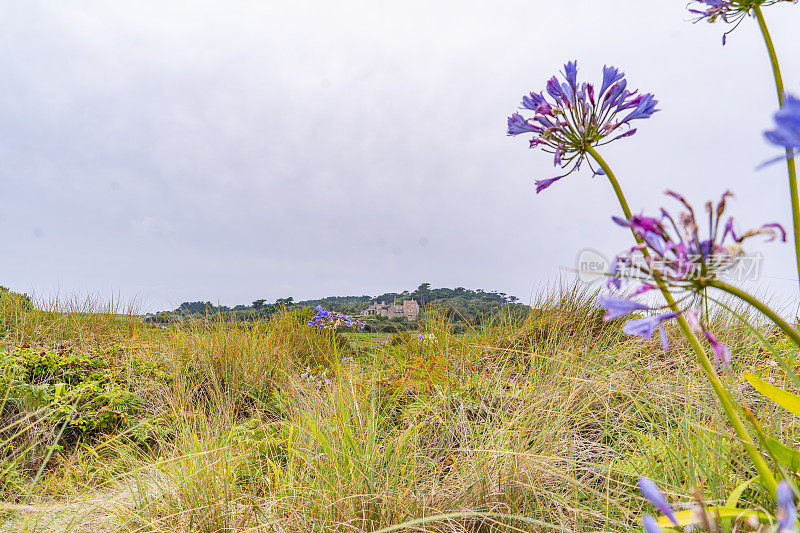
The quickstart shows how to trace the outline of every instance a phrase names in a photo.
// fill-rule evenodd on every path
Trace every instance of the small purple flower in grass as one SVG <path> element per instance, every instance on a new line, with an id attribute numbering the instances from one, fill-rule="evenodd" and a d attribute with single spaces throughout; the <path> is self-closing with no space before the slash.
<path id="1" fill-rule="evenodd" d="M 418 336 L 418 340 L 417 344 L 420 345 L 426 344 L 427 345 L 434 344 L 438 344 L 438 340 L 434 334 L 430 333 L 426 334 L 420 333 Z"/>
<path id="2" fill-rule="evenodd" d="M 661 533 L 662 531 L 661 527 L 657 523 L 656 519 L 650 514 L 646 514 L 643 516 L 642 523 L 643 527 L 646 533 Z"/>
<path id="3" fill-rule="evenodd" d="M 669 352 L 669 345 L 667 336 L 666 331 L 662 324 L 659 324 L 659 337 L 662 347 L 665 352 Z"/>
<path id="4" fill-rule="evenodd" d="M 643 497 L 649 501 L 653 506 L 665 515 L 677 526 L 678 524 L 677 518 L 671 506 L 662 492 L 652 480 L 644 476 L 638 477 L 638 487 Z"/>
<path id="5" fill-rule="evenodd" d="M 778 502 L 777 516 L 778 520 L 778 533 L 784 533 L 793 532 L 797 530 L 797 520 L 798 516 L 794 500 L 794 495 L 792 490 L 788 483 L 784 480 L 779 483 L 777 487 L 776 494 Z"/>
<path id="6" fill-rule="evenodd" d="M 563 84 L 554 76 L 546 84 L 544 91 L 523 96 L 521 108 L 534 113 L 528 120 L 516 111 L 509 117 L 507 134 L 511 136 L 532 133 L 530 148 L 538 147 L 554 156 L 554 166 L 567 171 L 554 178 L 536 181 L 537 194 L 561 178 L 579 170 L 589 147 L 601 146 L 619 139 L 633 135 L 637 131 L 629 124 L 635 120 L 647 119 L 656 112 L 657 101 L 652 94 L 642 94 L 627 90 L 627 82 L 623 73 L 614 67 L 604 67 L 602 85 L 598 93 L 590 83 L 579 83 L 577 77 L 578 70 L 576 61 L 571 61 L 564 65 Z M 602 170 L 590 166 L 594 175 L 602 174 Z"/>
<path id="7" fill-rule="evenodd" d="M 335 329 L 340 326 L 354 327 L 358 329 L 364 328 L 364 323 L 350 316 L 337 313 L 333 313 L 318 305 L 316 308 L 317 312 L 309 321 L 307 326 L 317 329 Z"/>

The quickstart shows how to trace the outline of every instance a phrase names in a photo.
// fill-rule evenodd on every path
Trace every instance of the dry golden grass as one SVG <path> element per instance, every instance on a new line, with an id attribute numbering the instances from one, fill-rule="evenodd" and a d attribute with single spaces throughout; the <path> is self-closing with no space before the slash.
<path id="1" fill-rule="evenodd" d="M 144 324 L 135 313 L 95 308 L 89 305 L 33 310 L 0 305 L 4 352 L 23 345 L 50 346 L 65 342 L 76 351 L 107 353 L 107 346 L 119 346 L 103 363 L 135 373 L 144 360 L 170 378 L 142 381 L 136 390 L 145 400 L 142 417 L 167 424 L 145 447 L 123 434 L 100 436 L 56 451 L 38 477 L 29 473 L 30 496 L 6 505 L 4 520 L 8 531 L 343 531 L 376 531 L 406 522 L 407 531 L 623 531 L 633 529 L 644 506 L 632 486 L 641 473 L 656 480 L 674 502 L 688 501 L 694 486 L 716 501 L 753 474 L 691 354 L 672 331 L 673 352 L 665 355 L 657 344 L 623 338 L 616 323 L 604 324 L 591 292 L 564 288 L 544 296 L 526 318 L 503 316 L 464 335 L 453 335 L 447 321 L 428 317 L 424 329 L 438 340 L 418 346 L 416 338 L 399 335 L 389 344 L 350 343 L 327 332 L 313 331 L 291 313 L 267 323 L 242 325 L 220 319 L 163 329 Z M 714 331 L 734 348 L 735 371 L 723 378 L 733 394 L 753 407 L 768 426 L 791 441 L 797 438 L 798 426 L 771 406 L 758 404 L 742 383 L 739 370 L 746 367 L 780 381 L 780 374 L 758 353 L 758 341 L 738 322 L 720 319 Z M 755 490 L 744 495 L 755 506 L 763 495 Z"/>

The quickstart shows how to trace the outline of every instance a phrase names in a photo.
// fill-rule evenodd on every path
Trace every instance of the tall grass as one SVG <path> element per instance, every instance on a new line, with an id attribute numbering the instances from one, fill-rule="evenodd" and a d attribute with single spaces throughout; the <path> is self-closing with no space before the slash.
<path id="1" fill-rule="evenodd" d="M 86 302 L 65 307 L 22 308 L 18 302 L 0 301 L 1 349 L 12 357 L 18 347 L 67 343 L 127 372 L 136 373 L 144 362 L 170 378 L 143 381 L 137 392 L 145 399 L 144 416 L 162 425 L 146 446 L 128 437 L 136 428 L 83 441 L 56 451 L 37 477 L 30 467 L 17 488 L 33 495 L 24 505 L 7 506 L 6 524 L 11 530 L 158 531 L 374 531 L 405 523 L 408 531 L 624 531 L 634 528 L 641 503 L 633 487 L 637 475 L 649 475 L 675 500 L 689 502 L 694 486 L 717 501 L 754 474 L 712 394 L 677 332 L 669 331 L 673 353 L 667 358 L 657 344 L 622 337 L 618 324 L 606 324 L 593 302 L 597 294 L 578 287 L 560 287 L 543 293 L 527 316 L 502 315 L 458 336 L 444 315 L 427 317 L 424 328 L 436 338 L 419 345 L 415 336 L 396 334 L 390 342 L 376 346 L 348 343 L 344 336 L 309 329 L 300 315 L 288 313 L 268 323 L 241 325 L 220 317 L 166 329 L 147 325 L 134 313 L 102 308 Z M 713 330 L 734 348 L 734 372 L 724 377 L 728 389 L 790 440 L 798 437 L 797 424 L 749 395 L 738 376 L 742 366 L 779 380 L 748 328 L 719 314 Z M 9 432 L 15 421 L 5 416 L 6 461 L 26 455 L 25 446 L 54 428 L 30 427 L 25 441 Z M 762 495 L 754 489 L 744 495 L 749 504 L 758 505 Z"/>

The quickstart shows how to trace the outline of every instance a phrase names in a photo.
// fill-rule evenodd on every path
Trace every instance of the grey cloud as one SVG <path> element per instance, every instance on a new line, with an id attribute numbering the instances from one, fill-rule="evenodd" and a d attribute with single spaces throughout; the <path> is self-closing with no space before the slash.
<path id="1" fill-rule="evenodd" d="M 730 186 L 739 196 L 732 206 L 745 224 L 761 222 L 764 213 L 786 224 L 785 179 L 778 167 L 755 173 L 753 167 L 772 153 L 759 138 L 775 106 L 769 68 L 757 30 L 747 22 L 721 47 L 719 26 L 689 24 L 681 2 L 628 0 L 598 3 L 342 2 L 145 2 L 19 3 L 0 24 L 8 52 L 0 60 L 4 98 L 0 99 L 0 156 L 4 162 L 0 190 L 5 203 L 0 236 L 6 262 L 1 283 L 43 294 L 87 291 L 141 298 L 154 309 L 192 299 L 207 299 L 233 305 L 261 297 L 304 297 L 410 288 L 421 282 L 497 289 L 525 298 L 545 280 L 557 278 L 583 247 L 613 251 L 626 245 L 626 236 L 606 221 L 615 211 L 614 197 L 601 179 L 575 174 L 537 197 L 532 178 L 553 176 L 550 158 L 504 136 L 504 121 L 526 91 L 539 87 L 565 60 L 578 57 L 582 76 L 596 77 L 604 63 L 615 63 L 628 72 L 632 85 L 656 93 L 664 110 L 641 127 L 638 135 L 606 150 L 635 207 L 651 210 L 661 204 L 660 192 L 667 184 L 700 201 Z M 778 7 L 768 13 L 789 86 L 800 90 L 800 66 L 787 54 L 798 47 L 798 8 Z M 791 275 L 791 251 L 766 247 L 768 272 L 777 291 Z"/>

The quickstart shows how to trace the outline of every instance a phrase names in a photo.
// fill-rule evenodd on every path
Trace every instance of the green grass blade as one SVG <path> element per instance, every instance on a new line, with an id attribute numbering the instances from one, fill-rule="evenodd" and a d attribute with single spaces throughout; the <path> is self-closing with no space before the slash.
<path id="1" fill-rule="evenodd" d="M 757 391 L 796 416 L 800 416 L 800 397 L 785 390 L 770 384 L 762 380 L 754 375 L 749 373 L 744 373 L 745 378 Z"/>

